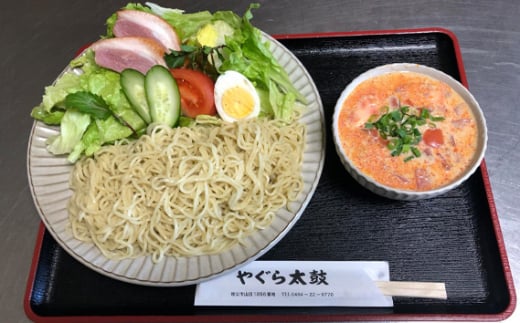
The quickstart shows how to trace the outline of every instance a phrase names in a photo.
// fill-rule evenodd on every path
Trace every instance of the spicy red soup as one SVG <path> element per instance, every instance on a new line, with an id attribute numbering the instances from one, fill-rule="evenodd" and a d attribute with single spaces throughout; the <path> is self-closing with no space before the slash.
<path id="1" fill-rule="evenodd" d="M 478 128 L 475 118 L 469 106 L 458 93 L 445 83 L 425 75 L 412 72 L 392 72 L 366 80 L 357 86 L 344 102 L 337 121 L 338 135 L 345 154 L 360 171 L 381 184 L 398 189 L 416 191 L 432 190 L 446 185 L 455 180 L 470 166 L 476 153 Z"/>

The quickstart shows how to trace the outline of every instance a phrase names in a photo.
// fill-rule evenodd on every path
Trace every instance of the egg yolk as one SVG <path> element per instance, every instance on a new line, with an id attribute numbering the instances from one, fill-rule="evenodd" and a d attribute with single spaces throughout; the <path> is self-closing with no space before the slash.
<path id="1" fill-rule="evenodd" d="M 223 110 L 231 117 L 238 119 L 244 118 L 253 112 L 255 103 L 252 95 L 246 90 L 240 87 L 236 86 L 228 89 L 223 93 L 221 102 Z"/>
<path id="2" fill-rule="evenodd" d="M 216 47 L 217 35 L 218 37 L 217 32 L 213 26 L 209 24 L 208 24 L 198 31 L 197 36 L 197 41 L 203 46 Z"/>

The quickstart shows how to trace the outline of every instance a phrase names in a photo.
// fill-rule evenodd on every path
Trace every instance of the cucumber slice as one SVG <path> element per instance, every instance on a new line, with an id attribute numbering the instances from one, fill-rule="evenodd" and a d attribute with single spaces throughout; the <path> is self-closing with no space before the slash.
<path id="1" fill-rule="evenodd" d="M 120 78 L 120 82 L 124 93 L 133 108 L 146 123 L 150 124 L 152 121 L 149 108 L 146 97 L 145 88 L 145 76 L 137 70 L 133 69 L 126 69 L 121 72 Z"/>
<path id="2" fill-rule="evenodd" d="M 180 93 L 176 81 L 168 69 L 160 65 L 155 65 L 147 73 L 145 77 L 145 91 L 148 104 L 150 111 L 152 122 L 157 123 L 165 124 L 172 127 L 177 125 L 180 114 Z"/>

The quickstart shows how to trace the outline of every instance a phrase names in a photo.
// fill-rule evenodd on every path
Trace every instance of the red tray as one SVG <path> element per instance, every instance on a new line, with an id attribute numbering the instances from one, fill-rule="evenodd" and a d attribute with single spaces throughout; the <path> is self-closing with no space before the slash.
<path id="1" fill-rule="evenodd" d="M 494 321 L 503 320 L 511 315 L 516 304 L 516 296 L 485 164 L 462 186 L 438 198 L 409 202 L 388 200 L 374 195 L 361 187 L 345 172 L 334 150 L 330 129 L 327 129 L 326 164 L 315 194 L 299 221 L 277 246 L 261 258 L 265 260 L 385 260 L 390 263 L 391 280 L 446 282 L 448 300 L 394 298 L 394 308 L 362 308 L 340 307 L 307 308 L 291 307 L 197 307 L 193 305 L 195 286 L 165 288 L 138 286 L 110 279 L 87 268 L 68 255 L 41 226 L 38 237 L 24 301 L 27 317 L 38 322 L 190 322 L 301 321 L 442 320 Z M 434 28 L 410 30 L 315 34 L 281 35 L 276 37 L 299 58 L 311 74 L 318 88 L 324 105 L 326 125 L 330 125 L 335 103 L 344 87 L 357 75 L 373 67 L 387 63 L 408 62 L 423 64 L 442 70 L 468 86 L 456 37 L 448 30 Z"/>

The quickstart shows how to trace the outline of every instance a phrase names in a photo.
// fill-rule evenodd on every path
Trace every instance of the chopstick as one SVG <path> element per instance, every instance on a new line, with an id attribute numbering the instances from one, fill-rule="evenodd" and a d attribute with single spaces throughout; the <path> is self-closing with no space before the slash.
<path id="1" fill-rule="evenodd" d="M 390 281 L 375 281 L 376 285 L 381 291 L 384 295 L 389 296 L 416 297 L 420 298 L 424 298 L 447 299 L 447 295 L 445 285 L 444 283 L 430 282 L 412 282 Z"/>

